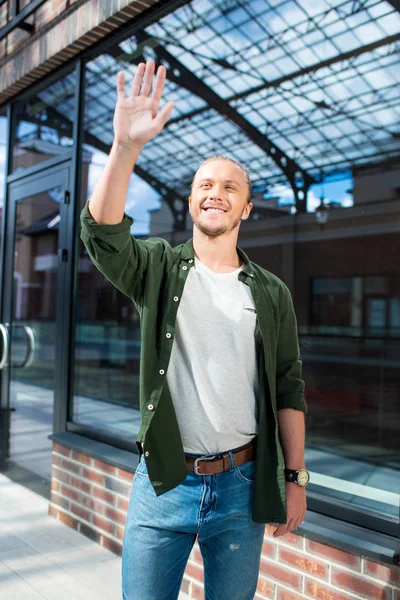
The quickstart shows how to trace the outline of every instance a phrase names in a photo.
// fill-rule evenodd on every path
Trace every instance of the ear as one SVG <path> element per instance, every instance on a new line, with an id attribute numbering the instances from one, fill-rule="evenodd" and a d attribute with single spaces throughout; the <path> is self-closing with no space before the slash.
<path id="1" fill-rule="evenodd" d="M 249 216 L 253 206 L 253 205 L 251 202 L 247 204 L 246 205 L 243 211 L 242 218 L 242 219 L 247 220 Z"/>

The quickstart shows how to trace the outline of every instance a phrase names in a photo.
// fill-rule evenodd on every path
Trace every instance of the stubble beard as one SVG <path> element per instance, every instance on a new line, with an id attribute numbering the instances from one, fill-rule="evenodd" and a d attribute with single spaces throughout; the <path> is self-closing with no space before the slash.
<path id="1" fill-rule="evenodd" d="M 240 225 L 241 221 L 240 217 L 234 220 L 234 221 L 229 228 L 227 225 L 213 226 L 213 227 L 203 223 L 200 218 L 194 218 L 192 217 L 193 223 L 201 232 L 209 237 L 217 237 L 229 231 L 230 232 Z"/>

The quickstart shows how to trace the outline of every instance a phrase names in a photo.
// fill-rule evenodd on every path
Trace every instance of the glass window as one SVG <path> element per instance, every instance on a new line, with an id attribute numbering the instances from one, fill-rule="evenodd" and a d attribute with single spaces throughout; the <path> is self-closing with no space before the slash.
<path id="1" fill-rule="evenodd" d="M 17 103 L 15 107 L 16 113 L 16 133 L 13 141 L 12 164 L 12 173 L 18 172 L 42 162 L 61 155 L 70 150 L 73 144 L 73 123 L 75 108 L 75 96 L 76 80 L 75 73 L 73 72 L 67 76 L 27 99 Z"/>
<path id="2" fill-rule="evenodd" d="M 138 313 L 133 302 L 117 290 L 93 265 L 81 240 L 79 241 L 78 292 L 75 349 L 75 369 L 72 419 L 75 424 L 125 440 L 132 440 L 140 428 L 139 399 L 140 326 Z M 83 159 L 80 204 L 81 210 L 90 197 L 105 165 L 110 149 L 108 144 L 113 138 L 113 113 L 116 101 L 116 88 L 103 97 L 97 93 L 97 85 L 111 85 L 112 78 L 107 64 L 108 58 L 101 56 L 87 64 L 86 71 Z M 125 212 L 136 220 L 131 231 L 136 237 L 145 236 L 149 229 L 151 212 L 160 208 L 159 194 L 134 172 L 130 181 Z M 171 226 L 167 219 L 160 227 L 166 235 Z"/>
<path id="3" fill-rule="evenodd" d="M 308 405 L 306 461 L 313 475 L 310 490 L 336 501 L 383 517 L 399 519 L 399 481 L 398 423 L 400 388 L 399 364 L 400 348 L 400 331 L 397 314 L 400 303 L 400 274 L 395 256 L 398 237 L 395 233 L 384 236 L 362 234 L 361 210 L 353 214 L 353 221 L 359 224 L 358 235 L 345 241 L 338 239 L 333 253 L 331 243 L 321 241 L 318 248 L 319 258 L 314 259 L 313 243 L 297 244 L 301 257 L 307 252 L 307 274 L 312 275 L 325 258 L 330 273 L 356 270 L 358 276 L 311 278 L 310 325 L 305 324 L 307 312 L 302 304 L 307 300 L 299 285 L 305 269 L 300 262 L 296 263 L 297 306 L 303 367 Z M 386 275 L 371 275 L 367 274 L 384 262 L 388 262 Z M 381 212 L 376 214 L 376 224 L 385 222 L 385 206 L 382 202 Z M 360 260 L 359 244 L 363 247 L 364 259 Z"/>
<path id="4" fill-rule="evenodd" d="M 192 177 L 202 161 L 217 153 L 239 159 L 248 170 L 253 186 L 251 218 L 241 224 L 238 243 L 254 261 L 281 278 L 290 288 L 294 299 L 308 405 L 306 463 L 312 474 L 310 509 L 314 498 L 332 499 L 332 510 L 350 508 L 391 521 L 399 520 L 399 438 L 400 350 L 399 183 L 397 127 L 398 91 L 393 83 L 395 58 L 384 42 L 387 14 L 394 20 L 397 14 L 391 6 L 374 18 L 382 31 L 381 51 L 356 52 L 350 64 L 340 62 L 340 69 L 318 68 L 316 62 L 338 58 L 344 47 L 359 49 L 362 45 L 356 29 L 373 19 L 367 6 L 360 7 L 356 23 L 349 3 L 348 12 L 333 7 L 329 14 L 317 2 L 310 18 L 310 3 L 259 0 L 258 16 L 244 2 L 238 10 L 234 2 L 224 7 L 195 0 L 147 26 L 137 37 L 133 35 L 109 48 L 87 65 L 85 78 L 84 155 L 81 207 L 89 197 L 112 145 L 116 74 L 123 69 L 129 89 L 139 61 L 150 58 L 168 67 L 162 103 L 172 100 L 176 104 L 166 127 L 142 150 L 129 186 L 126 211 L 136 219 L 132 231 L 135 235 L 171 237 L 180 227 L 178 210 L 173 213 L 166 198 L 173 196 L 174 206 L 186 205 Z M 74 422 L 118 437 L 134 439 L 140 420 L 137 412 L 140 347 L 139 321 L 133 305 L 93 268 L 81 244 L 78 283 L 78 318 L 76 326 Z M 189 218 L 180 243 L 191 237 L 193 224 Z M 297 202 L 288 181 L 293 175 L 299 192 Z M 296 31 L 308 30 L 297 48 Z M 256 43 L 246 33 L 257 25 Z M 243 118 L 258 131 L 245 126 Z M 313 68 L 304 74 L 304 64 Z"/>
<path id="5" fill-rule="evenodd" d="M 6 110 L 2 109 L 0 112 L 0 245 L 1 247 L 2 224 L 3 215 L 4 207 L 4 197 L 5 183 L 6 171 L 5 173 L 6 165 L 7 135 L 7 119 Z"/>

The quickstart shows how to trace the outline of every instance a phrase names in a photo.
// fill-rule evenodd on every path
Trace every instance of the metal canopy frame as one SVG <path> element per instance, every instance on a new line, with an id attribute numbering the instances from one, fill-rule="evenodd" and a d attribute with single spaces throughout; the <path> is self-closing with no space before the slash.
<path id="1" fill-rule="evenodd" d="M 157 46 L 155 50 L 157 62 L 166 62 L 170 65 L 169 80 L 175 83 L 177 87 L 185 88 L 191 93 L 204 100 L 208 107 L 213 109 L 219 114 L 227 118 L 246 134 L 248 138 L 272 159 L 285 174 L 294 191 L 296 207 L 301 212 L 306 212 L 306 205 L 304 201 L 310 186 L 317 182 L 277 146 L 264 135 L 227 102 L 223 101 L 211 88 L 206 85 L 162 46 Z M 137 36 L 139 41 L 145 44 L 146 39 L 142 32 Z M 119 51 L 118 58 L 130 62 L 130 57 L 122 56 Z M 142 55 L 136 58 L 139 62 L 146 61 L 145 57 Z M 300 190 L 304 193 L 299 196 Z"/>
<path id="2" fill-rule="evenodd" d="M 112 119 L 116 101 L 115 80 L 118 71 L 123 70 L 133 78 L 137 64 L 150 58 L 168 68 L 163 100 L 176 102 L 173 113 L 160 135 L 144 147 L 135 166 L 135 171 L 159 192 L 174 214 L 174 229 L 184 228 L 187 205 L 185 193 L 200 162 L 213 154 L 231 155 L 248 169 L 255 193 L 260 197 L 267 196 L 277 184 L 290 184 L 296 211 L 307 211 L 307 193 L 312 185 L 332 175 L 358 170 L 371 163 L 387 167 L 398 163 L 400 156 L 400 96 L 396 84 L 400 31 L 399 3 L 382 0 L 326 0 L 322 3 L 311 3 L 304 0 L 217 0 L 191 0 L 149 25 L 135 28 L 137 33 L 107 40 L 99 48 L 95 58 L 86 63 L 85 132 L 94 147 L 107 149 L 112 142 Z M 45 103 L 50 101 L 45 91 L 39 95 Z"/>
<path id="3" fill-rule="evenodd" d="M 115 60 L 115 69 L 105 60 L 107 77 L 121 69 L 129 71 L 141 61 L 151 58 L 167 67 L 165 99 L 175 101 L 175 110 L 156 143 L 151 143 L 138 162 L 149 172 L 173 172 L 172 163 L 166 155 L 170 144 L 174 158 L 178 155 L 181 163 L 193 164 L 194 160 L 225 151 L 245 164 L 258 191 L 267 191 L 275 183 L 290 182 L 297 211 L 305 211 L 308 187 L 330 175 L 372 163 L 389 165 L 397 163 L 400 155 L 398 126 L 400 105 L 395 76 L 400 35 L 393 24 L 398 17 L 389 4 L 375 0 L 343 1 L 328 0 L 316 4 L 312 14 L 306 14 L 304 1 L 257 0 L 246 3 L 240 0 L 211 3 L 207 0 L 195 0 L 108 50 L 107 55 Z M 194 168 L 187 174 L 183 168 L 176 176 L 186 186 L 193 174 Z M 265 26 L 279 16 L 281 30 L 274 32 Z M 228 37 L 242 35 L 239 47 L 232 49 Z M 209 132 L 210 142 L 196 147 L 195 138 L 204 139 L 204 132 Z M 251 26 L 257 26 L 260 41 L 256 42 Z M 250 28 L 248 39 L 244 39 L 243 28 Z M 163 157 L 156 151 L 156 147 L 165 149 Z M 226 151 L 228 137 L 232 142 Z M 283 61 L 291 63 L 280 68 Z"/>

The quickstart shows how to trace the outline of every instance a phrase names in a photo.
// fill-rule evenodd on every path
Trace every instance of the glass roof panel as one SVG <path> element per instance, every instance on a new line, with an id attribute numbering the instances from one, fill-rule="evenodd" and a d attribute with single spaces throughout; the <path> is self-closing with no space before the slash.
<path id="1" fill-rule="evenodd" d="M 267 34 L 275 34 L 279 33 L 283 31 L 287 28 L 285 21 L 281 18 L 279 14 L 274 11 L 269 11 L 257 17 L 259 22 L 266 30 Z"/>
<path id="2" fill-rule="evenodd" d="M 361 41 L 356 34 L 349 30 L 346 30 L 345 32 L 334 37 L 335 42 L 341 50 L 343 54 L 343 52 L 347 52 L 355 49 L 361 45 Z"/>
<path id="3" fill-rule="evenodd" d="M 387 40 L 388 36 L 400 35 L 400 16 L 390 4 L 383 0 L 326 0 L 322 3 L 306 0 L 193 0 L 141 31 L 139 50 L 136 37 L 132 36 L 87 64 L 85 126 L 102 143 L 109 143 L 112 138 L 112 117 L 115 106 L 115 78 L 118 70 L 124 69 L 127 81 L 133 78 L 138 62 L 151 55 L 158 62 L 167 65 L 167 77 L 161 106 L 171 99 L 175 105 L 170 119 L 161 133 L 144 148 L 137 163 L 146 171 L 172 187 L 178 158 L 180 177 L 190 180 L 200 161 L 216 153 L 227 154 L 240 159 L 249 170 L 252 181 L 267 185 L 288 180 L 289 171 L 277 163 L 265 144 L 268 140 L 295 162 L 295 168 L 315 179 L 322 170 L 328 174 L 358 164 L 383 161 L 400 153 L 398 133 L 400 108 L 398 48 Z M 374 42 L 376 49 L 366 51 L 365 47 Z"/>
<path id="4" fill-rule="evenodd" d="M 400 15 L 392 13 L 378 20 L 379 25 L 384 31 L 386 35 L 393 35 L 399 32 L 400 26 Z"/>
<path id="5" fill-rule="evenodd" d="M 347 30 L 346 26 L 344 22 L 340 20 L 336 20 L 326 26 L 325 31 L 324 29 L 326 35 L 328 39 L 334 39 L 336 35 L 343 32 Z"/>

